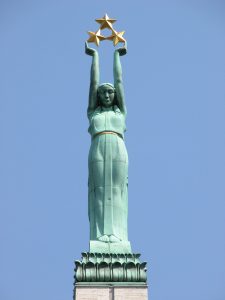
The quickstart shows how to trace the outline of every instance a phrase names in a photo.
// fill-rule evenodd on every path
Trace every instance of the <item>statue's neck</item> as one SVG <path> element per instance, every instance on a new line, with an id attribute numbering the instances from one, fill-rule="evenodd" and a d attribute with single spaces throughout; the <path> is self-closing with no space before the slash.
<path id="1" fill-rule="evenodd" d="M 112 111 L 113 110 L 113 106 L 107 107 L 101 106 L 102 111 Z"/>

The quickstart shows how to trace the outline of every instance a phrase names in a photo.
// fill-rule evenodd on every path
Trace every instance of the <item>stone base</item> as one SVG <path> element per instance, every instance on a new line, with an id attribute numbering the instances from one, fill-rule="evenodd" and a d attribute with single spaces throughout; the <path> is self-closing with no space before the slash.
<path id="1" fill-rule="evenodd" d="M 134 283 L 128 285 L 123 283 L 119 284 L 110 283 L 101 285 L 101 283 L 96 284 L 90 283 L 82 284 L 76 283 L 74 291 L 74 300 L 148 300 L 148 288 L 146 284 Z"/>
<path id="2" fill-rule="evenodd" d="M 90 251 L 88 252 L 95 253 L 108 253 L 123 254 L 127 254 L 132 253 L 131 246 L 129 241 L 124 242 L 112 243 L 107 243 L 99 241 L 91 240 L 90 241 Z"/>

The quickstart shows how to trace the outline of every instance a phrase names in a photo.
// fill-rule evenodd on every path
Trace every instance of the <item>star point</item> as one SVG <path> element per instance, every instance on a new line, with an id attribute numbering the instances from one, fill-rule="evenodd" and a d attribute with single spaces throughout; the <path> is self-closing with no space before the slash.
<path id="1" fill-rule="evenodd" d="M 98 31 L 94 32 L 88 31 L 89 36 L 90 36 L 88 40 L 87 41 L 87 42 L 91 42 L 97 44 L 95 45 L 99 46 L 100 41 L 105 40 L 105 38 L 102 34 L 101 36 L 100 30 L 100 28 Z"/>
<path id="2" fill-rule="evenodd" d="M 103 17 L 95 20 L 97 22 L 100 24 L 100 29 L 104 29 L 107 28 L 112 29 L 113 27 L 112 23 L 116 22 L 116 19 L 113 19 L 109 18 L 107 14 L 106 13 Z"/>
<path id="3" fill-rule="evenodd" d="M 126 41 L 124 37 L 123 36 L 123 35 L 125 32 L 126 31 L 118 32 L 114 30 L 112 30 L 112 35 L 106 38 L 108 40 L 112 40 L 115 47 L 119 42 L 121 42 L 125 43 Z"/>

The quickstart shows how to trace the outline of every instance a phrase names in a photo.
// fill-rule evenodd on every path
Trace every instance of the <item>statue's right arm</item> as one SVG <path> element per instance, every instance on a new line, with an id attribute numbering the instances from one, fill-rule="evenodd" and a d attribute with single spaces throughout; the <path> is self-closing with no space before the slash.
<path id="1" fill-rule="evenodd" d="M 85 53 L 88 55 L 92 56 L 92 61 L 90 79 L 89 99 L 88 110 L 88 114 L 94 111 L 97 107 L 97 91 L 99 84 L 99 76 L 100 78 L 99 69 L 99 56 L 97 50 L 96 50 L 93 48 L 88 47 L 87 41 L 85 44 Z"/>

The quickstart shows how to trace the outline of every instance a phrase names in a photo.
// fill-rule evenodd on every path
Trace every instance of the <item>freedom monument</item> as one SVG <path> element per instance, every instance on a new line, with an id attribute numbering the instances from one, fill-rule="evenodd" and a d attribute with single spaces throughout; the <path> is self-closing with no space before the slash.
<path id="1" fill-rule="evenodd" d="M 89 252 L 83 252 L 81 260 L 75 260 L 75 267 L 74 300 L 143 300 L 147 300 L 147 283 L 146 262 L 140 262 L 140 254 L 133 253 L 128 238 L 127 220 L 128 216 L 128 155 L 124 140 L 124 133 L 126 129 L 126 116 L 127 112 L 124 94 L 120 57 L 127 54 L 127 45 L 124 36 L 124 31 L 118 32 L 112 27 L 116 20 L 109 18 L 107 14 L 102 18 L 96 19 L 100 27 L 96 32 L 88 31 L 89 37 L 85 44 L 85 53 L 92 57 L 89 96 L 87 112 L 89 123 L 88 131 L 91 136 L 91 143 L 88 160 L 88 214 L 90 225 L 90 237 Z M 100 83 L 99 56 L 97 50 L 89 47 L 89 43 L 94 43 L 98 46 L 104 40 L 112 40 L 115 47 L 118 43 L 123 43 L 123 47 L 115 48 L 113 66 L 114 83 Z M 108 29 L 111 33 L 106 37 L 101 34 L 102 29 Z"/>

